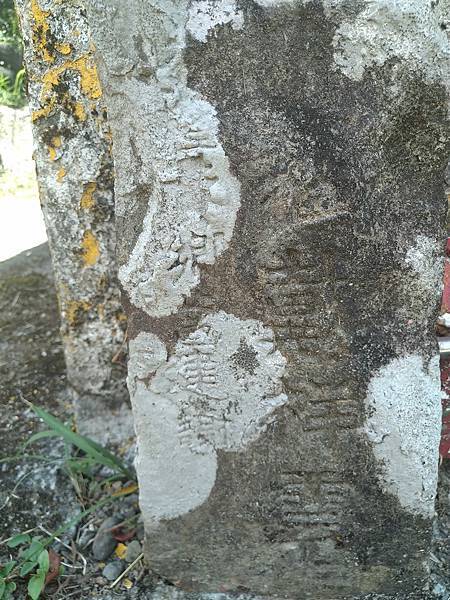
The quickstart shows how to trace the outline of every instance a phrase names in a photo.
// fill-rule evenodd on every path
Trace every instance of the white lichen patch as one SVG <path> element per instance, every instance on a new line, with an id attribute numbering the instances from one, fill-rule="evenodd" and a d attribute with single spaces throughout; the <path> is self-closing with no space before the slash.
<path id="1" fill-rule="evenodd" d="M 199 328 L 177 344 L 174 354 L 167 360 L 164 345 L 153 334 L 141 333 L 130 344 L 129 385 L 135 410 L 139 447 L 137 468 L 142 486 L 141 496 L 146 517 L 151 520 L 176 517 L 198 506 L 207 499 L 215 482 L 217 463 L 216 450 L 239 451 L 258 438 L 273 419 L 275 409 L 288 400 L 282 389 L 281 380 L 287 361 L 275 347 L 273 332 L 256 320 L 242 320 L 230 314 L 220 312 L 204 318 L 199 324 Z"/>
<path id="2" fill-rule="evenodd" d="M 256 3 L 261 6 L 266 8 L 279 6 L 282 5 L 287 5 L 291 4 L 291 5 L 308 3 L 309 2 L 313 0 L 300 0 L 256 0 Z"/>
<path id="3" fill-rule="evenodd" d="M 312 5 L 315 0 L 255 0 L 258 5 L 264 8 L 288 7 L 290 6 L 295 7 Z M 322 0 L 322 4 L 324 12 L 327 17 L 332 14 L 332 9 L 337 9 L 344 0 Z"/>
<path id="4" fill-rule="evenodd" d="M 137 337 L 129 341 L 129 352 L 128 371 L 130 375 L 128 379 L 128 386 L 132 395 L 136 389 L 136 381 L 144 379 L 154 375 L 157 370 L 167 359 L 167 352 L 164 343 L 154 334 L 147 332 L 140 332 Z"/>
<path id="5" fill-rule="evenodd" d="M 367 68 L 374 66 L 381 66 L 391 59 L 397 59 L 408 62 L 412 68 L 420 72 L 427 80 L 441 82 L 450 87 L 450 42 L 445 30 L 450 14 L 450 1 L 428 2 L 421 0 L 365 0 L 366 6 L 357 16 L 343 22 L 336 31 L 333 43 L 335 48 L 334 59 L 336 64 L 345 75 L 354 80 L 361 80 Z"/>
<path id="6" fill-rule="evenodd" d="M 213 264 L 215 260 L 227 247 L 231 239 L 239 204 L 239 182 L 230 172 L 228 160 L 218 140 L 218 121 L 212 106 L 186 87 L 170 71 L 159 72 L 160 80 L 152 86 L 146 86 L 145 107 L 136 102 L 141 117 L 153 124 L 149 130 L 149 151 L 152 156 L 153 181 L 146 215 L 141 233 L 127 263 L 119 270 L 119 278 L 134 304 L 152 316 L 164 316 L 175 312 L 200 281 L 200 264 Z M 162 110 L 166 102 L 171 104 L 171 115 L 168 119 Z M 137 83 L 135 88 L 141 88 L 143 84 Z"/>
<path id="7" fill-rule="evenodd" d="M 380 468 L 380 482 L 383 488 L 397 497 L 401 505 L 412 513 L 428 517 L 433 517 L 438 471 L 438 450 L 440 438 L 441 420 L 439 357 L 435 357 L 426 365 L 419 354 L 394 359 L 374 375 L 369 384 L 367 400 L 367 414 L 366 431 Z"/>
<path id="8" fill-rule="evenodd" d="M 161 0 L 150 3 L 131 3 L 115 2 L 91 2 L 93 28 L 106 19 L 114 42 L 110 44 L 100 33 L 98 49 L 108 73 L 117 75 L 107 79 L 110 83 L 108 109 L 113 130 L 116 177 L 116 204 L 118 218 L 128 219 L 137 197 L 148 205 L 141 232 L 134 247 L 119 272 L 119 277 L 133 304 L 154 317 L 175 313 L 200 280 L 200 264 L 211 264 L 225 251 L 231 239 L 240 202 L 240 188 L 238 180 L 231 172 L 229 162 L 219 139 L 219 122 L 214 107 L 188 86 L 187 73 L 183 58 L 187 35 L 190 2 Z M 128 58 L 127 66 L 120 63 L 122 55 Z M 141 222 L 135 224 L 138 231 Z"/>
<path id="9" fill-rule="evenodd" d="M 209 34 L 218 26 L 227 24 L 231 24 L 233 29 L 239 29 L 243 26 L 244 22 L 243 12 L 237 8 L 235 0 L 197 0 L 192 2 L 189 8 L 189 16 L 187 24 L 187 29 L 192 36 L 199 41 L 206 42 Z"/>
<path id="10" fill-rule="evenodd" d="M 426 236 L 421 235 L 416 238 L 414 246 L 408 249 L 405 259 L 406 264 L 413 269 L 417 275 L 420 288 L 427 298 L 434 298 L 438 300 L 442 292 L 443 282 L 443 267 L 442 244 L 433 239 Z"/>

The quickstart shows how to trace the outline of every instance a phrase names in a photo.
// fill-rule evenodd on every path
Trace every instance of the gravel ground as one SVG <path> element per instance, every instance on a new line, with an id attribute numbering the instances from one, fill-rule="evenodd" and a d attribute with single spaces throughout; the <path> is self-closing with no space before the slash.
<path id="1" fill-rule="evenodd" d="M 65 420 L 70 419 L 72 409 L 66 391 L 63 354 L 59 333 L 58 311 L 47 246 L 43 245 L 0 264 L 0 372 L 0 458 L 0 541 L 22 531 L 33 530 L 31 535 L 46 534 L 40 527 L 53 532 L 62 524 L 76 517 L 82 510 L 70 478 L 60 468 L 64 445 L 50 438 L 34 444 L 31 451 L 56 462 L 50 463 L 39 460 L 12 460 L 4 462 L 5 457 L 13 457 L 21 451 L 21 444 L 43 426 L 22 399 L 32 401 Z M 125 545 L 142 534 L 142 527 L 138 527 L 137 495 L 133 494 L 96 513 L 80 527 L 73 527 L 55 543 L 54 548 L 68 566 L 60 590 L 57 584 L 49 585 L 48 596 L 57 599 L 73 598 L 81 600 L 95 598 L 141 598 L 139 588 L 154 587 L 141 561 L 124 579 L 131 589 L 124 588 L 121 581 L 114 590 L 110 590 L 111 581 L 102 576 L 106 564 L 121 562 L 113 553 L 97 560 L 92 553 L 93 537 L 106 518 L 113 515 L 119 521 L 135 517 L 131 522 L 136 533 Z M 8 559 L 6 546 L 0 545 L 0 563 Z M 78 553 L 71 548 L 73 540 L 77 542 Z M 26 598 L 25 592 L 19 591 L 16 598 Z M 112 552 L 119 542 L 112 543 Z M 124 559 L 123 566 L 129 566 Z"/>

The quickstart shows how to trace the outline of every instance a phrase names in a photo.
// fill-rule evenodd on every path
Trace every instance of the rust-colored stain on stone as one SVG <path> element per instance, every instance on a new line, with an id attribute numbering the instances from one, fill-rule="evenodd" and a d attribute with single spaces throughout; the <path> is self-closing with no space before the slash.
<path id="1" fill-rule="evenodd" d="M 83 236 L 82 245 L 82 255 L 85 266 L 93 266 L 97 261 L 99 257 L 100 253 L 99 244 L 97 239 L 91 230 L 86 230 Z"/>

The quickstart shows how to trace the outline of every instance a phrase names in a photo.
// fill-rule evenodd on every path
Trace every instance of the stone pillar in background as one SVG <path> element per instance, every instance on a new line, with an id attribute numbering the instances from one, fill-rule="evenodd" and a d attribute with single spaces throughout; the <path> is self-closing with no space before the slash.
<path id="1" fill-rule="evenodd" d="M 122 349 L 124 341 L 125 318 L 121 309 L 115 266 L 114 184 L 110 134 L 84 8 L 79 0 L 17 0 L 16 4 L 23 33 L 31 110 L 40 196 L 47 228 L 61 313 L 62 330 L 69 383 L 76 396 L 79 429 L 100 439 L 122 438 L 130 433 Z"/>
<path id="2" fill-rule="evenodd" d="M 129 380 L 139 444 L 138 471 L 151 568 L 187 590 L 246 591 L 304 599 L 337 599 L 372 592 L 402 592 L 411 600 L 426 583 L 426 560 L 434 511 L 440 427 L 439 367 L 433 329 L 440 295 L 446 205 L 442 179 L 448 154 L 447 93 L 449 47 L 445 32 L 449 3 L 331 0 L 320 2 L 277 0 L 89 0 L 87 4 L 112 129 L 115 167 L 119 272 L 129 319 L 130 345 Z"/>

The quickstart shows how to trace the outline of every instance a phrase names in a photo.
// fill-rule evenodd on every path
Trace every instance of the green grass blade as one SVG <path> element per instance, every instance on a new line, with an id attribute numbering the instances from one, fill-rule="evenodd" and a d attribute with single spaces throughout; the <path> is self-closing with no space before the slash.
<path id="1" fill-rule="evenodd" d="M 36 433 L 31 436 L 23 445 L 23 450 L 25 450 L 27 446 L 28 446 L 38 440 L 50 437 L 55 437 L 60 436 L 60 434 L 53 430 L 45 430 Z"/>
<path id="2" fill-rule="evenodd" d="M 83 451 L 89 456 L 95 459 L 98 463 L 117 471 L 121 472 L 129 478 L 133 478 L 132 474 L 120 460 L 107 450 L 92 440 L 74 432 L 55 417 L 41 408 L 29 403 L 32 409 L 52 430 L 56 432 L 68 442 Z"/>

